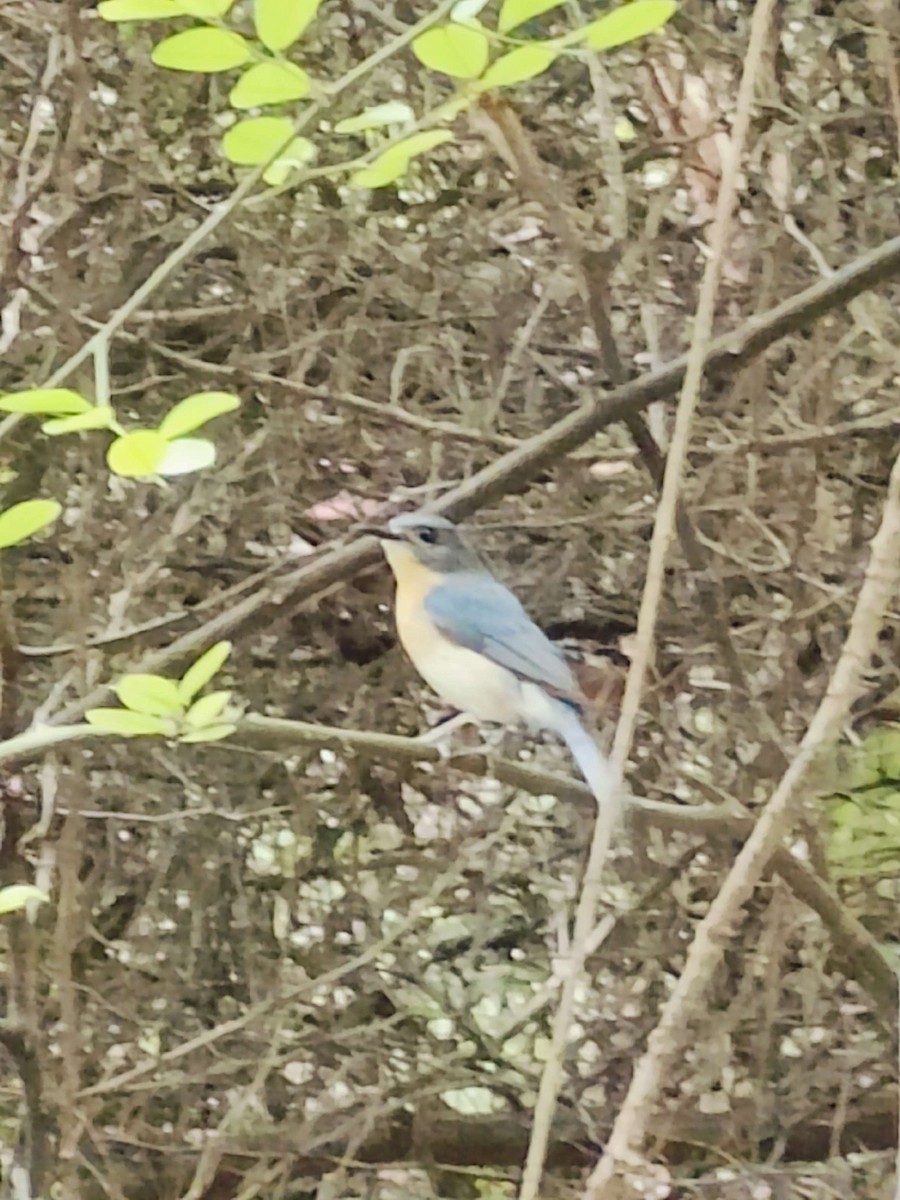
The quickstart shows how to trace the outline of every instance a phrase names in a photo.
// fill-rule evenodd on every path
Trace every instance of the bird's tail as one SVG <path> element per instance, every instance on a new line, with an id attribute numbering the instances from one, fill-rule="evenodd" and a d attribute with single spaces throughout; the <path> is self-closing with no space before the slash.
<path id="1" fill-rule="evenodd" d="M 621 787 L 619 776 L 613 765 L 600 749 L 592 732 L 586 727 L 577 711 L 569 705 L 561 702 L 557 705 L 559 720 L 556 731 L 564 740 L 595 797 L 598 805 L 618 807 Z"/>

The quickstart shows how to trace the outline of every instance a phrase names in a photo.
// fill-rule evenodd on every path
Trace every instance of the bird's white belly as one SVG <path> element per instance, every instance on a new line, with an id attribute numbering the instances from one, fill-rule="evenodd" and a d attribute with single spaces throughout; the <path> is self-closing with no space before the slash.
<path id="1" fill-rule="evenodd" d="M 481 721 L 512 726 L 522 723 L 534 730 L 556 729 L 558 722 L 554 707 L 558 703 L 536 684 L 521 680 L 509 670 L 474 652 L 441 638 L 433 639 L 427 652 L 412 655 L 414 663 L 422 677 L 447 703 Z"/>
<path id="2" fill-rule="evenodd" d="M 513 725 L 522 720 L 522 686 L 514 674 L 473 651 L 453 644 L 442 638 L 434 638 L 427 652 L 412 656 L 415 665 L 426 682 L 450 705 L 482 721 Z"/>

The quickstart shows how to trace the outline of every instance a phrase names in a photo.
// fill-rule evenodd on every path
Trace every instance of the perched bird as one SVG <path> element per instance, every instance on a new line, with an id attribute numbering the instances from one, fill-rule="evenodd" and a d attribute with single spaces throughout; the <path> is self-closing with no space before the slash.
<path id="1" fill-rule="evenodd" d="M 396 579 L 396 622 L 400 641 L 422 677 L 447 703 L 479 720 L 507 725 L 524 724 L 532 731 L 552 731 L 565 742 L 598 801 L 615 800 L 618 777 L 586 724 L 586 702 L 563 654 L 533 622 L 513 593 L 492 575 L 455 526 L 446 518 L 425 514 L 405 514 L 393 518 L 385 527 L 363 527 L 361 531 L 377 536 Z"/>

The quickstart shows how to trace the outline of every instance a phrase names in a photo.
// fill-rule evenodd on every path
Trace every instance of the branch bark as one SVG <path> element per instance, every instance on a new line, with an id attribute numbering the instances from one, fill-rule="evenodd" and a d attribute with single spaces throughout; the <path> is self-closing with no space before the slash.
<path id="1" fill-rule="evenodd" d="M 602 399 L 579 407 L 541 433 L 501 457 L 444 495 L 432 510 L 457 518 L 465 517 L 528 482 L 610 424 L 675 393 L 683 382 L 687 359 L 683 355 L 670 364 L 612 391 Z M 780 338 L 805 327 L 819 317 L 843 305 L 862 292 L 900 274 L 900 234 L 774 308 L 745 322 L 737 330 L 714 341 L 705 360 L 705 375 L 732 371 L 748 363 Z M 163 648 L 150 653 L 131 669 L 154 674 L 174 663 L 190 658 L 213 642 L 255 622 L 263 622 L 285 606 L 308 600 L 336 583 L 347 580 L 379 560 L 375 542 L 369 538 L 327 547 L 319 554 Z M 102 704 L 110 689 L 104 685 L 59 710 L 52 718 L 53 724 L 76 722 L 87 708 Z"/>
<path id="2" fill-rule="evenodd" d="M 741 912 L 780 843 L 789 832 L 797 813 L 800 788 L 820 752 L 837 739 L 856 699 L 864 693 L 863 675 L 875 650 L 882 620 L 900 582 L 900 455 L 893 465 L 880 526 L 871 544 L 869 565 L 857 599 L 846 641 L 824 697 L 816 711 L 796 755 L 766 805 L 753 832 L 737 858 L 723 886 L 696 932 L 681 977 L 664 1008 L 659 1022 L 638 1065 L 605 1152 L 591 1176 L 585 1194 L 585 1200 L 600 1200 L 618 1164 L 641 1164 L 640 1154 L 666 1074 L 687 1041 L 703 996 Z"/>

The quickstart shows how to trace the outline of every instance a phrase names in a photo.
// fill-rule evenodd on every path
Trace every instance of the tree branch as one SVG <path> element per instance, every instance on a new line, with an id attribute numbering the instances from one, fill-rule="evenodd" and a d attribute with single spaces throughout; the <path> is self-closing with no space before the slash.
<path id="1" fill-rule="evenodd" d="M 864 693 L 863 675 L 876 648 L 881 624 L 900 580 L 900 455 L 892 469 L 880 526 L 871 544 L 870 560 L 857 600 L 846 640 L 825 694 L 812 719 L 796 755 L 772 795 L 704 920 L 698 927 L 681 976 L 665 1007 L 635 1073 L 605 1152 L 591 1176 L 585 1195 L 586 1200 L 599 1200 L 618 1162 L 636 1163 L 666 1074 L 686 1041 L 711 976 L 719 964 L 734 926 L 766 867 L 795 818 L 800 787 L 820 753 L 838 737 L 856 699 Z"/>
<path id="2" fill-rule="evenodd" d="M 475 474 L 433 504 L 434 510 L 460 519 L 522 486 L 610 424 L 676 392 L 685 378 L 686 356 L 681 356 L 670 364 L 621 387 L 600 400 L 584 405 Z M 780 338 L 806 326 L 819 317 L 843 305 L 862 292 L 900 273 L 900 234 L 774 308 L 743 323 L 738 329 L 714 341 L 705 360 L 705 374 L 732 371 L 752 360 Z M 272 612 L 315 596 L 336 583 L 350 578 L 378 560 L 375 542 L 368 538 L 331 546 L 196 629 L 144 657 L 132 670 L 153 673 L 193 656 L 213 642 L 255 621 L 270 619 Z M 77 721 L 86 709 L 102 703 L 110 688 L 102 686 L 54 713 L 53 724 Z"/>

